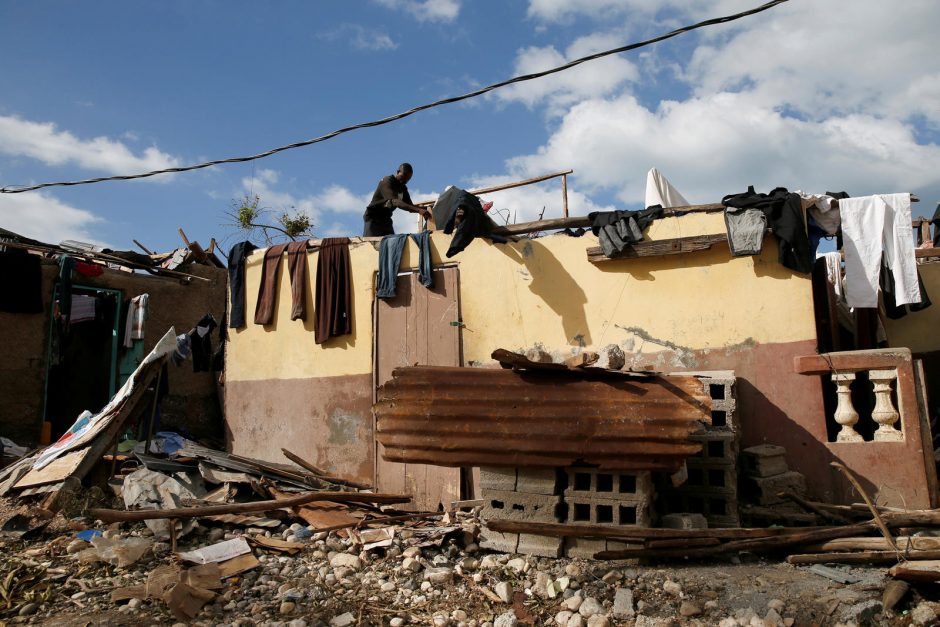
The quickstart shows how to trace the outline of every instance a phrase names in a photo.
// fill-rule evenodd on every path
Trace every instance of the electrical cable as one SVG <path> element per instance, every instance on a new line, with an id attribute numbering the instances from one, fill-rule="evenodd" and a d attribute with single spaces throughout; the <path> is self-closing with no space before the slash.
<path id="1" fill-rule="evenodd" d="M 281 152 L 322 142 L 355 130 L 380 126 L 399 120 L 425 110 L 474 98 L 503 87 L 539 78 L 564 71 L 593 60 L 633 50 L 666 40 L 687 32 L 709 26 L 727 23 L 768 10 L 789 0 L 773 0 L 755 8 L 732 15 L 709 19 L 692 25 L 684 26 L 653 38 L 585 56 L 563 65 L 539 72 L 519 76 L 486 86 L 474 91 L 415 107 L 406 111 L 373 121 L 361 123 L 341 128 L 315 138 L 282 146 L 254 155 L 221 159 L 185 166 L 156 170 L 144 173 L 128 175 L 118 175 L 70 181 L 45 183 L 27 186 L 0 187 L 0 193 L 19 193 L 57 186 L 75 186 L 110 181 L 139 179 L 164 174 L 186 172 L 223 164 L 247 162 L 267 157 Z"/>

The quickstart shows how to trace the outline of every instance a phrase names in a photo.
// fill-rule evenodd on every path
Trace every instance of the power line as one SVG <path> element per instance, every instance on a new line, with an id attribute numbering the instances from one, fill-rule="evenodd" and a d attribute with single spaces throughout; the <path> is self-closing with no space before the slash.
<path id="1" fill-rule="evenodd" d="M 536 79 L 564 71 L 593 60 L 633 50 L 666 40 L 687 32 L 709 26 L 727 23 L 768 10 L 789 0 L 773 0 L 755 8 L 728 16 L 709 19 L 692 25 L 684 26 L 653 38 L 585 56 L 560 66 L 543 71 L 514 77 L 464 94 L 421 105 L 400 113 L 376 120 L 345 127 L 315 138 L 278 147 L 255 155 L 214 160 L 191 165 L 157 170 L 139 174 L 110 176 L 72 181 L 44 183 L 30 186 L 0 187 L 0 193 L 19 193 L 57 186 L 75 186 L 110 181 L 138 179 L 163 174 L 191 171 L 228 163 L 239 163 L 261 159 L 281 152 L 322 142 L 355 130 L 384 125 L 432 108 L 473 98 L 506 86 Z"/>

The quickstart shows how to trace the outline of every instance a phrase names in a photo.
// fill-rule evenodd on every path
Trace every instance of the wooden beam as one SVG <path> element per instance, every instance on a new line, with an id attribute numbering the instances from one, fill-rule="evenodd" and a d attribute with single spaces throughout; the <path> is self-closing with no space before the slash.
<path id="1" fill-rule="evenodd" d="M 940 559 L 940 551 L 936 550 L 901 552 L 890 550 L 878 550 L 874 551 L 836 552 L 829 552 L 809 554 L 796 554 L 786 557 L 787 562 L 794 565 L 807 564 L 837 563 L 848 564 L 895 564 L 901 559 L 914 560 L 918 559 L 933 560 Z"/>
<path id="2" fill-rule="evenodd" d="M 940 248 L 934 247 L 928 248 L 915 248 L 915 257 L 919 258 L 940 257 Z"/>
<path id="3" fill-rule="evenodd" d="M 486 521 L 486 526 L 491 530 L 506 533 L 529 533 L 554 537 L 569 537 L 623 539 L 683 539 L 715 538 L 726 539 L 764 538 L 804 532 L 807 528 L 726 528 L 704 529 L 678 529 L 635 527 L 616 527 L 605 525 L 593 525 L 527 522 L 499 519 Z"/>
<path id="4" fill-rule="evenodd" d="M 792 359 L 795 374 L 810 375 L 817 375 L 828 374 L 834 371 L 839 372 L 847 372 L 874 369 L 883 369 L 896 368 L 900 364 L 911 359 L 910 349 L 902 348 L 892 348 L 861 351 L 834 352 L 825 354 L 796 356 Z"/>
<path id="5" fill-rule="evenodd" d="M 628 245 L 617 257 L 608 257 L 604 255 L 600 247 L 592 247 L 587 249 L 588 260 L 593 263 L 612 261 L 623 259 L 671 255 L 680 254 L 709 249 L 718 244 L 727 243 L 727 234 L 713 234 L 660 240 L 643 241 Z"/>

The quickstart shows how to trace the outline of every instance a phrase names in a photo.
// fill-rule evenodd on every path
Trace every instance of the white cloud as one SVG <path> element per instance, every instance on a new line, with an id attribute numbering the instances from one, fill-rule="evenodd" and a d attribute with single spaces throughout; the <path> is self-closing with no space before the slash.
<path id="1" fill-rule="evenodd" d="M 656 165 L 691 202 L 709 203 L 754 184 L 765 191 L 777 185 L 814 190 L 846 190 L 856 195 L 907 190 L 924 195 L 940 194 L 940 144 L 923 139 L 940 128 L 940 74 L 936 61 L 933 25 L 940 22 L 940 4 L 923 0 L 893 6 L 873 0 L 858 0 L 847 14 L 843 3 L 823 0 L 809 3 L 790 3 L 728 25 L 699 31 L 699 44 L 689 60 L 642 63 L 638 80 L 629 77 L 605 91 L 579 90 L 557 84 L 550 89 L 534 85 L 521 101 L 542 105 L 552 114 L 562 105 L 561 119 L 551 120 L 547 140 L 536 151 L 509 160 L 506 166 L 515 179 L 572 167 L 571 186 L 589 194 L 611 193 L 633 208 L 642 203 L 647 169 Z M 531 0 L 529 14 L 544 20 L 562 20 L 584 11 L 606 12 L 607 20 L 597 20 L 609 34 L 626 28 L 634 10 L 661 18 L 673 2 L 632 1 L 616 6 L 603 0 Z M 753 6 L 743 0 L 721 0 L 708 6 L 681 7 L 667 15 L 688 24 L 706 17 L 732 13 Z M 690 92 L 688 99 L 645 104 L 628 91 L 634 85 L 661 85 L 679 80 L 672 93 Z M 609 16 L 624 14 L 619 22 Z"/>
<path id="2" fill-rule="evenodd" d="M 403 9 L 420 21 L 453 22 L 459 14 L 461 6 L 461 0 L 375 0 L 380 4 L 391 9 Z"/>
<path id="3" fill-rule="evenodd" d="M 68 205 L 45 192 L 26 192 L 14 194 L 0 194 L 0 227 L 30 238 L 49 243 L 57 243 L 66 239 L 70 239 L 100 244 L 104 243 L 92 234 L 91 228 L 102 220 L 91 212 Z"/>
<path id="4" fill-rule="evenodd" d="M 582 14 L 592 17 L 599 21 L 606 20 L 616 16 L 628 13 L 633 14 L 651 14 L 660 9 L 671 4 L 660 0 L 530 0 L 528 11 L 529 17 L 545 22 L 552 22 L 565 21 L 577 15 Z"/>
<path id="5" fill-rule="evenodd" d="M 320 33 L 319 37 L 328 41 L 344 41 L 354 48 L 360 50 L 371 51 L 394 50 L 399 45 L 386 33 L 377 29 L 370 29 L 358 24 L 343 24 L 331 31 Z"/>
<path id="6" fill-rule="evenodd" d="M 337 213 L 347 213 L 362 214 L 371 197 L 371 193 L 360 195 L 355 194 L 345 187 L 337 185 L 332 185 L 316 196 L 315 199 L 316 204 L 325 210 Z"/>
<path id="7" fill-rule="evenodd" d="M 103 136 L 87 139 L 78 138 L 68 131 L 59 131 L 54 123 L 29 121 L 16 116 L 0 116 L 0 153 L 12 156 L 23 156 L 39 160 L 50 166 L 75 164 L 83 168 L 114 174 L 128 174 L 179 166 L 180 162 L 177 158 L 161 151 L 154 146 L 148 147 L 140 154 L 135 154 L 123 143 Z"/>
<path id="8" fill-rule="evenodd" d="M 631 61 L 619 56 L 612 56 L 607 58 L 583 64 L 575 68 L 542 78 L 512 85 L 495 92 L 494 97 L 505 102 L 518 101 L 531 108 L 548 101 L 550 114 L 561 115 L 568 106 L 586 98 L 602 97 L 612 93 L 627 81 L 636 81 L 639 75 L 637 68 Z M 619 42 L 613 34 L 596 34 L 576 39 L 563 54 L 552 47 L 530 47 L 520 50 L 517 54 L 514 70 L 514 76 L 534 73 L 563 65 L 575 59 L 600 51 L 618 46 Z"/>

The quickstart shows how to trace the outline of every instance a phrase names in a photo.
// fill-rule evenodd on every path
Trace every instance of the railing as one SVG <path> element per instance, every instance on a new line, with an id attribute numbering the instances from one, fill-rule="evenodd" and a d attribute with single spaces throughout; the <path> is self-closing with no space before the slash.
<path id="1" fill-rule="evenodd" d="M 901 410 L 913 411 L 917 417 L 918 407 L 916 400 L 910 351 L 906 349 L 880 349 L 882 350 L 836 352 L 827 354 L 796 357 L 794 366 L 797 373 L 807 375 L 819 375 L 830 378 L 836 388 L 836 405 L 833 417 L 840 428 L 834 441 L 840 443 L 863 442 L 867 439 L 856 428 L 865 425 L 864 431 L 871 434 L 871 439 L 878 442 L 902 442 L 905 438 Z M 860 415 L 853 401 L 853 382 L 857 392 L 865 391 L 858 388 L 867 378 L 875 399 L 868 415 Z M 896 407 L 893 396 L 896 392 L 900 407 Z M 858 377 L 859 373 L 866 373 L 867 377 Z"/>

